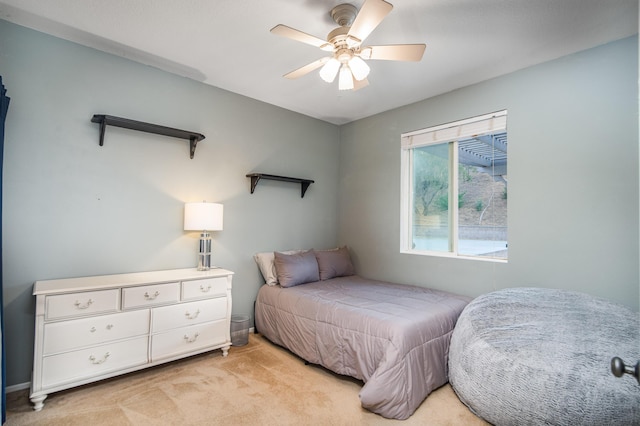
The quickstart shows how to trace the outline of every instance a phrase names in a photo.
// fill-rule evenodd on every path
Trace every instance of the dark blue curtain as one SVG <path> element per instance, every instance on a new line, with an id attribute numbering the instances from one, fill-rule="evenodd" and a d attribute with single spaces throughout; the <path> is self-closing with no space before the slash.
<path id="1" fill-rule="evenodd" d="M 0 225 L 0 321 L 1 339 L 0 343 L 2 352 L 1 356 L 2 360 L 1 367 L 2 381 L 1 390 L 2 412 L 2 424 L 6 423 L 6 400 L 5 385 L 6 379 L 4 333 L 3 297 L 2 275 L 2 228 Z M 4 144 L 4 135 L 5 121 L 9 105 L 10 98 L 6 97 L 6 90 L 2 82 L 2 78 L 0 75 L 0 222 L 2 215 L 2 172 Z"/>

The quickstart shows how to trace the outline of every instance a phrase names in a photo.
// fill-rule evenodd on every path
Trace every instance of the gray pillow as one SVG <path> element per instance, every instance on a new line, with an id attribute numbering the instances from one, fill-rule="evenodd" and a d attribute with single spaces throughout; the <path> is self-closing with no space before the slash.
<path id="1" fill-rule="evenodd" d="M 320 280 L 325 280 L 337 277 L 354 275 L 355 271 L 349 253 L 348 248 L 345 246 L 335 249 L 314 251 L 317 261 L 319 269 Z"/>
<path id="2" fill-rule="evenodd" d="M 274 256 L 274 252 L 273 251 L 269 252 L 255 253 L 254 258 L 258 265 L 267 285 L 274 286 L 278 283 L 277 274 L 275 269 Z M 300 253 L 306 250 L 290 250 L 281 252 L 285 254 L 291 254 Z"/>
<path id="3" fill-rule="evenodd" d="M 278 281 L 281 287 L 290 287 L 306 283 L 319 281 L 319 275 L 318 264 L 313 250 L 292 254 L 287 254 L 279 252 L 274 252 L 274 262 Z"/>

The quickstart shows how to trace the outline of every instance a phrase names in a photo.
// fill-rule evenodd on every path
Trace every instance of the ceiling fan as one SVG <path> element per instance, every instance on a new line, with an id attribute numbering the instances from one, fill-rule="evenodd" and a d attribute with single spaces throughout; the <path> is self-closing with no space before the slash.
<path id="1" fill-rule="evenodd" d="M 368 85 L 367 77 L 370 69 L 365 60 L 420 61 L 426 48 L 426 44 L 408 44 L 373 46 L 362 46 L 363 42 L 391 11 L 394 5 L 382 0 L 365 0 L 360 10 L 350 4 L 341 4 L 333 8 L 330 13 L 331 17 L 340 26 L 328 33 L 327 40 L 323 40 L 314 36 L 284 25 L 280 24 L 271 29 L 271 33 L 282 36 L 317 47 L 331 54 L 284 75 L 287 79 L 295 79 L 305 75 L 321 66 L 320 75 L 323 80 L 329 83 L 333 82 L 339 73 L 339 90 L 357 90 Z"/>

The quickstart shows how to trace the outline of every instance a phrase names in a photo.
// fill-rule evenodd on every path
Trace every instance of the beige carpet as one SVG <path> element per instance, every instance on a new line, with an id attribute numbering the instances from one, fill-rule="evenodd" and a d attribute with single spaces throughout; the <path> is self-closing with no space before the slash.
<path id="1" fill-rule="evenodd" d="M 388 425 L 392 424 L 413 425 L 488 425 L 468 410 L 458 399 L 448 384 L 432 393 L 408 420 L 401 421 L 385 419 L 362 408 L 357 395 L 362 384 L 356 380 L 336 375 L 318 366 L 305 365 L 303 360 L 257 335 L 251 334 L 249 344 L 242 347 L 232 347 L 227 358 L 223 358 L 219 350 L 108 380 L 52 394 L 46 400 L 42 412 L 33 412 L 26 390 L 7 394 L 7 425 L 241 425 Z"/>

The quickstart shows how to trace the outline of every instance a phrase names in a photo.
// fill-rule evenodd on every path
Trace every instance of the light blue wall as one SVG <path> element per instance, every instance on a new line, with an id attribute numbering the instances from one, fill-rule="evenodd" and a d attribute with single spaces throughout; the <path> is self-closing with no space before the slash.
<path id="1" fill-rule="evenodd" d="M 637 310 L 639 305 L 638 168 L 638 37 L 632 37 L 455 91 L 411 105 L 342 126 L 341 133 L 339 211 L 339 242 L 352 246 L 358 272 L 366 276 L 439 288 L 474 296 L 505 287 L 538 286 L 583 291 L 619 302 Z M 509 162 L 508 169 L 509 191 L 509 260 L 507 264 L 400 254 L 400 137 L 402 133 L 503 109 L 508 109 Z"/>
<path id="2" fill-rule="evenodd" d="M 44 279 L 164 269 L 195 267 L 198 233 L 186 233 L 182 230 L 183 202 L 204 200 L 225 204 L 224 231 L 214 233 L 213 263 L 234 271 L 233 312 L 250 314 L 261 278 L 252 257 L 255 252 L 308 247 L 327 248 L 336 245 L 339 127 L 250 99 L 17 26 L 0 20 L 0 71 L 12 102 L 7 119 L 4 157 L 3 266 L 8 386 L 30 381 L 34 319 L 33 281 Z M 90 122 L 93 113 L 114 115 L 199 132 L 206 136 L 190 160 L 188 141 L 110 127 L 106 131 L 104 147 L 98 145 L 98 125 Z M 302 200 L 299 184 L 263 181 L 251 195 L 246 174 L 253 171 L 315 179 Z"/>
<path id="3" fill-rule="evenodd" d="M 251 256 L 257 251 L 334 246 L 339 243 L 351 245 L 358 272 L 365 276 L 438 287 L 473 296 L 507 286 L 535 285 L 582 290 L 638 308 L 638 143 L 637 38 L 632 38 L 574 55 L 340 127 L 338 127 L 218 89 L 26 29 L 0 20 L 0 71 L 12 99 L 7 124 L 4 161 L 3 266 L 8 386 L 27 382 L 31 374 L 33 330 L 32 282 L 42 279 L 195 266 L 197 235 L 181 231 L 183 202 L 203 200 L 225 203 L 224 231 L 214 234 L 214 262 L 235 271 L 233 299 L 235 313 L 250 312 L 261 278 Z M 509 201 L 510 261 L 505 265 L 399 254 L 400 133 L 505 108 L 509 110 Z M 108 127 L 104 147 L 98 147 L 98 126 L 89 120 L 97 112 L 201 132 L 206 135 L 190 161 L 186 141 Z M 256 171 L 316 179 L 302 200 L 297 185 L 262 181 L 252 196 L 245 173 Z"/>

